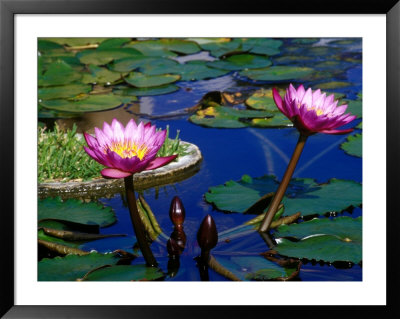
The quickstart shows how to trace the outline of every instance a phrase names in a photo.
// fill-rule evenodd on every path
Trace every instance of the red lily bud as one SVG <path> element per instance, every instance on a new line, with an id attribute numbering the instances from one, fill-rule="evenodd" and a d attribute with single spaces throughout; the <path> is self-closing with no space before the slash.
<path id="1" fill-rule="evenodd" d="M 175 240 L 170 238 L 167 242 L 167 250 L 170 256 L 178 256 L 180 255 L 182 251 L 181 247 L 177 244 Z"/>
<path id="2" fill-rule="evenodd" d="M 185 217 L 185 210 L 183 205 L 182 202 L 178 196 L 175 196 L 171 202 L 169 213 L 170 218 L 173 223 L 175 226 L 179 226 L 183 224 Z"/>
<path id="3" fill-rule="evenodd" d="M 211 215 L 207 215 L 203 220 L 200 226 L 199 230 L 197 234 L 197 240 L 202 250 L 207 251 L 211 250 L 213 248 L 217 245 L 218 239 L 218 235 L 215 223 Z"/>

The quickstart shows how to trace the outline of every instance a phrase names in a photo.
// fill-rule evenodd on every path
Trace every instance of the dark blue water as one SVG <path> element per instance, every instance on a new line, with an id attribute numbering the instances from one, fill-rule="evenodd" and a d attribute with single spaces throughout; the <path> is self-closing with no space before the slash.
<path id="1" fill-rule="evenodd" d="M 201 150 L 203 157 L 200 171 L 190 178 L 172 185 L 144 191 L 143 195 L 150 205 L 165 233 L 169 235 L 172 231 L 172 225 L 168 215 L 169 203 L 175 195 L 180 197 L 186 209 L 186 218 L 184 226 L 187 237 L 186 247 L 180 259 L 181 266 L 176 276 L 170 280 L 189 281 L 201 279 L 194 259 L 200 252 L 196 239 L 196 233 L 201 221 L 207 214 L 211 214 L 215 221 L 219 232 L 241 224 L 251 218 L 241 214 L 225 214 L 214 210 L 212 206 L 205 202 L 204 195 L 210 187 L 222 184 L 229 180 L 239 180 L 245 173 L 255 178 L 267 174 L 274 174 L 280 180 L 285 170 L 298 138 L 296 128 L 274 129 L 247 128 L 241 129 L 216 129 L 202 127 L 188 122 L 188 116 L 172 119 L 151 121 L 159 127 L 170 127 L 171 136 L 174 137 L 176 130 L 180 130 L 180 139 L 196 144 Z M 315 178 L 319 182 L 326 182 L 332 178 L 352 180 L 362 183 L 362 159 L 347 155 L 339 146 L 345 141 L 346 136 L 337 135 L 316 134 L 308 140 L 293 177 Z M 244 82 L 233 73 L 213 80 L 179 83 L 182 89 L 177 92 L 161 96 L 145 97 L 140 99 L 142 113 L 157 115 L 180 110 L 195 105 L 207 92 L 239 89 L 245 87 L 270 87 L 270 84 Z M 303 265 L 299 278 L 305 281 L 353 281 L 362 280 L 362 268 L 358 265 L 345 269 L 336 268 L 332 265 L 313 264 L 309 263 Z M 114 208 L 119 222 L 110 227 L 103 229 L 103 233 L 126 233 L 132 236 L 133 232 L 127 207 L 123 206 L 122 197 L 118 194 L 110 199 L 100 199 L 103 203 Z M 339 77 L 330 80 L 353 82 L 353 86 L 334 91 L 346 93 L 350 98 L 356 98 L 356 94 L 361 91 L 362 66 L 357 66 L 340 73 Z M 152 248 L 161 268 L 166 271 L 168 259 L 164 242 L 154 242 Z M 269 249 L 258 234 L 254 234 L 245 241 L 259 253 Z M 225 280 L 227 279 L 210 270 L 210 280 Z M 361 47 L 344 47 L 345 52 L 361 52 Z M 129 247 L 131 240 L 124 238 L 114 246 L 123 245 Z M 103 244 L 94 241 L 91 248 L 98 249 Z M 362 215 L 361 209 L 356 209 L 352 216 Z M 143 259 L 139 257 L 133 263 L 143 263 Z M 357 120 L 348 126 L 353 127 L 361 121 Z M 214 248 L 217 252 L 223 243 Z"/>

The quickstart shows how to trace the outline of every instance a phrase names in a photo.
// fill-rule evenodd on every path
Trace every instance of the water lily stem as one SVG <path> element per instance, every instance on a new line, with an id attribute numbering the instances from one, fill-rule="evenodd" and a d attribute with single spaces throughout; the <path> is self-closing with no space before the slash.
<path id="1" fill-rule="evenodd" d="M 308 136 L 300 133 L 298 141 L 292 156 L 286 170 L 281 182 L 279 186 L 264 218 L 258 230 L 260 232 L 266 232 L 269 228 L 271 224 L 273 218 L 280 204 L 288 186 L 290 180 L 292 176 L 303 149 Z"/>
<path id="2" fill-rule="evenodd" d="M 144 226 L 142 224 L 137 207 L 133 181 L 133 175 L 124 178 L 126 193 L 130 215 L 137 241 L 140 249 L 148 266 L 154 267 L 157 266 L 157 261 L 153 255 L 149 245 L 146 238 L 144 230 Z"/>

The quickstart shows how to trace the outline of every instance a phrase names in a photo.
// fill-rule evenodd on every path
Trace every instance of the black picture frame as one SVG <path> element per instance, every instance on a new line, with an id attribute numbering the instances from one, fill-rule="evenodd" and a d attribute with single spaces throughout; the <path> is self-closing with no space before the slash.
<path id="1" fill-rule="evenodd" d="M 1 222 L 0 241 L 2 245 L 0 268 L 0 314 L 6 318 L 149 318 L 180 317 L 184 318 L 225 317 L 235 318 L 257 314 L 285 316 L 301 316 L 320 311 L 325 315 L 357 318 L 360 314 L 392 318 L 400 315 L 396 290 L 400 278 L 396 272 L 399 239 L 394 230 L 399 221 L 399 215 L 395 207 L 397 193 L 396 182 L 399 177 L 398 165 L 400 158 L 398 138 L 400 134 L 400 89 L 400 3 L 396 0 L 369 0 L 281 1 L 271 1 L 257 2 L 249 0 L 244 3 L 229 3 L 205 0 L 197 2 L 186 1 L 138 0 L 101 0 L 0 0 L 0 150 L 4 151 L 0 159 L 0 178 L 3 187 L 0 195 L 1 203 Z M 307 306 L 270 307 L 258 306 L 15 306 L 14 298 L 14 173 L 14 52 L 14 19 L 16 14 L 121 14 L 131 14 L 261 14 L 379 14 L 385 14 L 387 21 L 386 39 L 387 43 L 387 136 L 386 170 L 387 182 L 386 214 L 387 220 L 387 278 L 381 278 L 387 282 L 387 306 L 319 306 L 315 307 Z"/>

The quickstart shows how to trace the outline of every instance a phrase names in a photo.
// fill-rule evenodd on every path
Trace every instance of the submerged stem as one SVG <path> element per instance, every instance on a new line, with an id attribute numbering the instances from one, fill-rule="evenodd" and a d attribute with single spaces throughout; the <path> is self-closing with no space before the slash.
<path id="1" fill-rule="evenodd" d="M 137 207 L 135 194 L 134 192 L 133 175 L 124 178 L 126 193 L 127 200 L 131 219 L 139 247 L 141 251 L 148 266 L 152 267 L 157 266 L 157 261 L 153 255 L 149 245 L 146 239 L 144 228 L 141 221 Z"/>
<path id="2" fill-rule="evenodd" d="M 292 156 L 279 186 L 264 218 L 258 231 L 260 232 L 264 232 L 268 230 L 279 205 L 280 204 L 285 193 L 296 166 L 301 154 L 308 136 L 304 135 L 300 133 L 298 141 Z"/>

